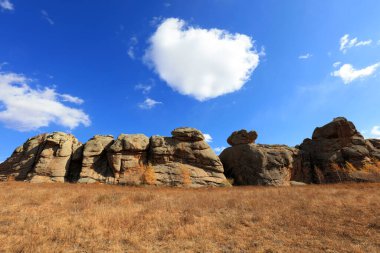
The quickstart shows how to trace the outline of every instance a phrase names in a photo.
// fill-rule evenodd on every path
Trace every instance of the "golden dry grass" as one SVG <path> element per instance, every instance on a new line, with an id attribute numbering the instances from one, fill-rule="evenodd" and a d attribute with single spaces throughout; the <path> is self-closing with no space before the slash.
<path id="1" fill-rule="evenodd" d="M 238 187 L 218 189 L 143 188 L 100 185 L 38 184 L 11 182 L 0 184 L 0 252 L 380 252 L 380 184 L 347 184 L 289 187 Z"/>

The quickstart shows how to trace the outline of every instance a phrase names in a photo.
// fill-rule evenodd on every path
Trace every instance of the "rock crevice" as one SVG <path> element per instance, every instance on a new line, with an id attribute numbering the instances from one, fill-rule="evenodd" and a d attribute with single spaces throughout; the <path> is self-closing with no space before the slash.
<path id="1" fill-rule="evenodd" d="M 197 129 L 185 127 L 172 130 L 172 137 L 153 136 L 149 138 L 142 134 L 120 134 L 116 140 L 110 135 L 96 135 L 83 145 L 73 135 L 59 132 L 35 136 L 16 149 L 10 158 L 0 165 L 0 180 L 23 180 L 33 182 L 59 182 L 102 183 L 132 185 L 159 185 L 196 187 L 203 186 L 224 186 L 228 184 L 223 173 L 223 167 L 219 158 L 205 141 L 202 133 Z"/>

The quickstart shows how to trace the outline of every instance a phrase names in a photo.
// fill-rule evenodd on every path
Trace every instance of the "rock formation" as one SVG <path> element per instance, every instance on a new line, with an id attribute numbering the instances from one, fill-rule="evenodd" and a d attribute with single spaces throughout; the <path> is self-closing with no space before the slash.
<path id="1" fill-rule="evenodd" d="M 121 134 L 108 150 L 108 160 L 113 172 L 115 180 L 120 184 L 137 185 L 144 184 L 144 173 L 146 169 L 148 162 L 147 157 L 148 159 L 149 138 L 142 134 Z"/>
<path id="2" fill-rule="evenodd" d="M 83 183 L 92 183 L 96 182 L 109 183 L 113 183 L 114 179 L 114 175 L 112 170 L 108 163 L 107 155 L 107 151 L 109 147 L 113 144 L 114 140 L 113 135 L 96 135 L 88 141 L 84 146 L 83 150 L 83 154 L 82 169 L 80 173 L 80 177 L 78 182 Z"/>
<path id="3" fill-rule="evenodd" d="M 64 182 L 69 170 L 72 155 L 77 148 L 81 145 L 77 139 L 73 135 L 59 132 L 55 132 L 45 136 L 43 145 L 40 148 L 41 152 L 39 153 L 35 162 L 34 167 L 28 174 L 28 179 L 32 182 L 47 182 L 51 181 L 56 182 Z"/>
<path id="4" fill-rule="evenodd" d="M 204 140 L 203 134 L 198 130 L 191 128 L 178 128 L 172 131 L 172 137 L 154 136 L 150 138 L 142 134 L 122 134 L 115 140 L 111 135 L 96 135 L 83 145 L 73 135 L 57 132 L 39 135 L 30 139 L 24 144 L 16 149 L 10 158 L 0 165 L 0 180 L 24 180 L 32 182 L 57 182 L 100 183 L 135 185 L 157 185 L 197 187 L 202 186 L 224 186 L 228 184 L 223 173 L 223 166 L 218 157 Z"/>
<path id="5" fill-rule="evenodd" d="M 220 158 L 224 166 L 225 174 L 228 178 L 233 178 L 235 185 L 273 185 L 277 186 L 289 184 L 294 167 L 299 165 L 298 156 L 298 150 L 294 148 L 290 148 L 284 145 L 265 145 L 253 144 L 258 134 L 254 131 L 248 132 L 245 130 L 240 130 L 231 134 L 227 141 L 232 146 L 226 149 L 220 154 Z"/>
<path id="6" fill-rule="evenodd" d="M 234 132 L 226 141 L 233 147 L 227 148 L 219 155 L 223 164 L 226 176 L 233 179 L 235 184 L 240 185 L 288 185 L 292 182 L 317 183 L 332 183 L 348 181 L 380 181 L 380 140 L 372 139 L 366 140 L 356 129 L 353 123 L 342 117 L 338 117 L 331 122 L 321 127 L 316 128 L 311 139 L 305 139 L 302 144 L 294 148 L 281 145 L 265 145 L 253 144 L 258 135 L 253 131 L 249 132 L 242 130 Z"/>
<path id="7" fill-rule="evenodd" d="M 23 180 L 33 182 L 60 182 L 101 183 L 131 185 L 153 185 L 198 187 L 203 186 L 222 186 L 229 185 L 225 177 L 232 178 L 235 185 L 300 185 L 304 183 L 333 183 L 347 181 L 356 181 L 363 182 L 380 181 L 380 139 L 365 139 L 356 129 L 353 123 L 340 116 L 324 126 L 316 128 L 311 139 L 305 139 L 302 144 L 296 147 L 290 147 L 283 145 L 270 145 L 254 144 L 258 136 L 255 131 L 242 130 L 233 132 L 226 141 L 232 146 L 223 151 L 219 158 L 205 141 L 202 133 L 194 128 L 183 127 L 172 130 L 172 137 L 153 136 L 149 138 L 142 134 L 120 134 L 116 140 L 110 135 L 96 135 L 83 145 L 73 135 L 59 132 L 38 135 L 27 140 L 22 146 L 18 147 L 8 159 L 0 165 L 0 180 Z"/>
<path id="8" fill-rule="evenodd" d="M 189 185 L 199 185 L 197 186 L 208 185 L 218 186 L 226 184 L 226 179 L 223 173 L 223 166 L 219 158 L 205 141 L 202 133 L 196 129 L 190 128 L 178 128 L 172 131 L 172 137 L 167 137 L 155 136 L 151 137 L 150 144 L 149 160 L 156 176 L 157 184 L 170 185 L 178 185 L 182 184 Z"/>
<path id="9" fill-rule="evenodd" d="M 357 131 L 353 123 L 342 117 L 338 117 L 331 122 L 321 127 L 317 127 L 314 132 L 311 139 L 305 139 L 299 147 L 301 155 L 302 166 L 293 172 L 293 176 L 294 180 L 310 183 L 331 183 L 345 181 L 371 181 L 373 176 L 380 170 L 378 162 L 380 158 L 379 140 L 365 140 L 363 136 Z"/>

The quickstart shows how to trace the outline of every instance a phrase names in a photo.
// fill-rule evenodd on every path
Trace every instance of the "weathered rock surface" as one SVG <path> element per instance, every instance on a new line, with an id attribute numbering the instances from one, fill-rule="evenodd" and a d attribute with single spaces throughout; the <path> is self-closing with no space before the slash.
<path id="1" fill-rule="evenodd" d="M 223 166 L 219 158 L 205 141 L 202 133 L 196 129 L 190 128 L 178 128 L 172 131 L 172 137 L 152 136 L 150 142 L 149 162 L 154 170 L 157 184 L 168 185 L 178 185 L 201 186 L 207 185 L 220 186 L 228 184 L 223 173 Z"/>
<path id="2" fill-rule="evenodd" d="M 149 138 L 142 134 L 121 134 L 108 150 L 108 160 L 112 168 L 115 179 L 119 184 L 138 185 L 143 184 L 143 176 L 148 162 L 147 159 L 147 152 L 149 145 Z"/>
<path id="3" fill-rule="evenodd" d="M 49 181 L 64 182 L 66 177 L 68 173 L 72 155 L 77 148 L 81 145 L 77 139 L 73 135 L 60 132 L 55 132 L 46 136 L 42 149 L 37 158 L 33 169 L 28 175 L 28 179 L 32 182 L 47 182 Z"/>
<path id="4" fill-rule="evenodd" d="M 227 148 L 220 154 L 220 158 L 224 166 L 225 174 L 228 178 L 232 178 L 237 185 L 289 185 L 291 181 L 310 183 L 330 183 L 348 181 L 380 181 L 380 140 L 373 139 L 365 140 L 361 134 L 357 131 L 353 123 L 342 117 L 338 117 L 331 122 L 321 127 L 317 127 L 314 132 L 311 139 L 305 139 L 302 144 L 295 148 L 279 145 L 255 145 L 252 140 L 257 138 L 257 134 L 251 134 L 251 139 L 248 133 L 256 133 L 253 131 L 249 132 L 245 130 L 235 131 L 227 140 L 232 147 Z"/>
<path id="5" fill-rule="evenodd" d="M 83 148 L 83 154 L 82 169 L 80 173 L 80 178 L 78 182 L 83 183 L 93 183 L 97 182 L 108 183 L 113 183 L 114 179 L 114 174 L 111 167 L 108 165 L 107 150 L 113 143 L 114 139 L 112 135 L 96 135 L 86 143 Z"/>
<path id="6" fill-rule="evenodd" d="M 249 144 L 254 143 L 258 136 L 257 132 L 255 131 L 248 131 L 244 129 L 234 132 L 228 137 L 227 142 L 232 146 L 243 144 Z"/>
<path id="7" fill-rule="evenodd" d="M 0 179 L 5 180 L 9 179 L 10 180 L 25 180 L 29 172 L 31 172 L 41 151 L 46 138 L 47 134 L 42 134 L 33 137 L 29 139 L 22 145 L 16 148 L 12 155 L 4 162 L 0 166 Z"/>
<path id="8" fill-rule="evenodd" d="M 72 135 L 58 132 L 36 136 L 30 139 L 23 145 L 16 149 L 10 158 L 0 165 L 0 180 L 7 180 L 13 178 L 17 180 L 25 180 L 33 182 L 61 182 L 100 183 L 138 185 L 146 184 L 151 185 L 186 186 L 194 187 L 205 186 L 223 186 L 228 184 L 223 173 L 223 167 L 218 157 L 204 140 L 203 134 L 198 130 L 191 128 L 178 128 L 172 131 L 173 137 L 154 136 L 150 138 L 142 134 L 122 134 L 115 140 L 111 135 L 96 135 L 83 145 Z"/>
<path id="9" fill-rule="evenodd" d="M 310 183 L 329 183 L 345 181 L 370 181 L 371 174 L 378 169 L 378 160 L 380 157 L 380 151 L 378 148 L 379 141 L 375 140 L 365 140 L 363 136 L 357 131 L 353 123 L 342 117 L 338 117 L 331 122 L 321 127 L 317 127 L 314 132 L 311 139 L 305 139 L 299 148 L 301 154 L 302 166 L 293 172 L 293 176 L 294 180 Z"/>
<path id="10" fill-rule="evenodd" d="M 235 185 L 273 185 L 277 186 L 290 184 L 291 174 L 294 167 L 298 165 L 298 150 L 294 148 L 290 148 L 284 145 L 264 145 L 254 144 L 252 140 L 257 138 L 257 133 L 254 131 L 248 132 L 245 130 L 236 131 L 228 138 L 228 142 L 234 146 L 225 149 L 220 155 L 220 158 L 224 166 L 225 174 L 228 178 L 233 178 Z M 250 135 L 254 137 L 248 138 L 246 133 L 255 133 Z M 233 139 L 238 140 L 239 141 L 230 141 Z"/>

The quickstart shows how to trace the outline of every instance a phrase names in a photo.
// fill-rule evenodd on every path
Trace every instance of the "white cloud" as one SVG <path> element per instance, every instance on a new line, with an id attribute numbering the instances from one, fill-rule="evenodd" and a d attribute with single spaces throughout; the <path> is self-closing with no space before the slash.
<path id="1" fill-rule="evenodd" d="M 4 123 L 6 127 L 12 128 L 21 131 L 28 131 L 35 130 L 53 123 L 72 129 L 80 125 L 89 126 L 90 122 L 89 116 L 79 109 L 66 106 L 63 102 L 67 101 L 72 102 L 84 102 L 81 99 L 67 94 L 58 94 L 55 90 L 50 88 L 38 89 L 33 89 L 26 83 L 31 81 L 22 75 L 14 73 L 6 73 L 0 72 L 0 104 L 3 104 L 0 108 L 0 122 Z"/>
<path id="2" fill-rule="evenodd" d="M 380 126 L 374 126 L 371 130 L 371 134 L 376 137 L 379 138 L 380 138 Z"/>
<path id="3" fill-rule="evenodd" d="M 333 67 L 336 68 L 342 64 L 340 61 L 336 61 L 338 62 L 333 63 Z"/>
<path id="4" fill-rule="evenodd" d="M 6 10 L 14 10 L 14 6 L 13 3 L 12 3 L 8 0 L 0 0 L 0 8 Z"/>
<path id="5" fill-rule="evenodd" d="M 206 133 L 207 134 L 203 134 L 204 137 L 206 142 L 211 143 L 213 139 L 211 135 Z"/>
<path id="6" fill-rule="evenodd" d="M 301 59 L 308 59 L 312 57 L 313 55 L 309 53 L 303 55 L 301 55 L 297 58 Z"/>
<path id="7" fill-rule="evenodd" d="M 57 94 L 58 96 L 62 98 L 62 100 L 66 102 L 70 102 L 76 104 L 78 104 L 79 105 L 84 103 L 84 100 L 78 97 L 72 96 L 68 94 Z"/>
<path id="8" fill-rule="evenodd" d="M 141 90 L 143 94 L 146 94 L 150 92 L 152 88 L 152 85 L 138 84 L 135 86 L 136 91 L 137 90 Z"/>
<path id="9" fill-rule="evenodd" d="M 144 102 L 139 104 L 138 106 L 142 109 L 151 109 L 157 105 L 160 104 L 162 104 L 162 102 L 156 101 L 150 98 L 146 98 Z"/>
<path id="10" fill-rule="evenodd" d="M 3 67 L 4 66 L 8 65 L 8 62 L 1 62 L 0 65 L 0 71 Z"/>
<path id="11" fill-rule="evenodd" d="M 227 148 L 223 146 L 221 147 L 215 147 L 214 149 L 215 153 L 219 155 L 224 149 L 225 149 Z"/>
<path id="12" fill-rule="evenodd" d="M 349 38 L 349 34 L 345 34 L 340 40 L 340 51 L 343 51 L 341 52 L 346 53 L 348 49 L 352 48 L 353 47 L 366 46 L 371 44 L 372 42 L 372 40 L 360 41 L 356 37 L 352 39 Z"/>
<path id="13" fill-rule="evenodd" d="M 374 74 L 378 67 L 380 67 L 380 62 L 377 63 L 361 69 L 356 69 L 350 64 L 346 64 L 342 65 L 340 69 L 335 71 L 331 73 L 332 76 L 339 77 L 342 79 L 345 84 L 348 84 L 357 79 L 362 78 L 368 77 Z"/>
<path id="14" fill-rule="evenodd" d="M 233 92 L 241 89 L 248 80 L 252 72 L 259 65 L 259 56 L 257 52 L 254 48 L 254 42 L 249 36 L 241 34 L 232 34 L 227 31 L 216 29 L 204 29 L 188 26 L 186 26 L 185 21 L 174 18 L 170 18 L 163 21 L 158 27 L 156 31 L 150 38 L 150 46 L 147 50 L 144 58 L 147 63 L 152 65 L 161 78 L 172 88 L 182 94 L 191 96 L 201 101 L 217 97 L 221 95 Z"/>
<path id="15" fill-rule="evenodd" d="M 48 11 L 42 10 L 41 9 L 41 13 L 43 17 L 50 25 L 54 25 L 54 22 L 50 17 L 47 12 Z"/>
<path id="16" fill-rule="evenodd" d="M 129 57 L 133 60 L 135 59 L 135 47 L 138 43 L 138 41 L 137 37 L 133 36 L 134 37 L 131 37 L 128 50 L 127 53 Z"/>

